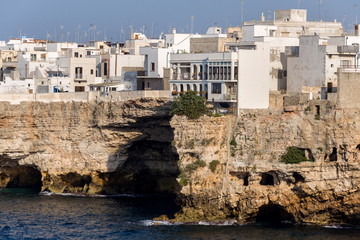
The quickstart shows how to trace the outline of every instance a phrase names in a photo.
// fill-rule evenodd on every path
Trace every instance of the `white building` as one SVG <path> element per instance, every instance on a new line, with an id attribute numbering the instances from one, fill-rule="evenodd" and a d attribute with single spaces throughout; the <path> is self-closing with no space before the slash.
<path id="1" fill-rule="evenodd" d="M 206 97 L 208 101 L 218 103 L 222 106 L 227 105 L 236 109 L 260 109 L 269 107 L 269 76 L 268 72 L 269 66 L 269 47 L 267 43 L 235 43 L 231 46 L 232 52 L 216 53 L 182 54 L 171 54 L 171 65 L 170 84 L 173 95 L 177 95 L 182 92 L 191 90 Z"/>
<path id="2" fill-rule="evenodd" d="M 330 92 L 336 91 L 337 83 L 337 72 L 339 67 L 347 69 L 354 68 L 357 63 L 357 58 L 359 50 L 359 45 L 347 46 L 328 45 L 330 44 L 324 41 L 317 35 L 310 36 L 302 36 L 300 39 L 300 47 L 287 47 L 288 65 L 288 80 L 287 91 L 290 93 L 296 93 L 303 92 L 321 95 L 324 98 L 323 90 Z"/>
<path id="3" fill-rule="evenodd" d="M 287 62 L 285 52 L 286 46 L 299 46 L 299 37 L 302 35 L 320 35 L 321 37 L 340 36 L 343 34 L 342 24 L 335 21 L 333 22 L 315 22 L 307 21 L 307 10 L 295 9 L 291 9 L 289 10 L 281 10 L 275 11 L 274 19 L 266 20 L 263 14 L 262 15 L 260 21 L 255 21 L 245 22 L 243 28 L 243 41 L 249 41 L 266 42 L 270 43 L 270 67 L 269 71 L 270 75 L 270 90 L 285 90 L 287 85 Z"/>

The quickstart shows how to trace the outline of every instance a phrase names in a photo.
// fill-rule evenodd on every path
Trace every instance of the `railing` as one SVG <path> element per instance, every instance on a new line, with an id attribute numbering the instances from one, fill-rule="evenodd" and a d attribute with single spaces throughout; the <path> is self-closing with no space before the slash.
<path id="1" fill-rule="evenodd" d="M 236 98 L 236 94 L 225 94 L 225 100 L 238 100 Z"/>
<path id="2" fill-rule="evenodd" d="M 85 75 L 81 74 L 75 74 L 75 79 L 83 79 L 83 76 Z"/>
<path id="3" fill-rule="evenodd" d="M 339 67 L 343 70 L 341 71 L 348 72 L 360 72 L 360 66 L 356 65 L 342 65 Z"/>

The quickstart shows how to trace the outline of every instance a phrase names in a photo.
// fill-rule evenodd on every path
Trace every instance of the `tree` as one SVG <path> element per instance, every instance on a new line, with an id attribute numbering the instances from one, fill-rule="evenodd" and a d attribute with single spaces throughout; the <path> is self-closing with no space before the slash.
<path id="1" fill-rule="evenodd" d="M 206 106 L 206 99 L 200 96 L 196 95 L 194 91 L 188 91 L 181 95 L 177 98 L 171 103 L 171 115 L 184 115 L 188 117 L 190 119 L 197 119 L 202 116 L 208 113 L 208 110 Z"/>

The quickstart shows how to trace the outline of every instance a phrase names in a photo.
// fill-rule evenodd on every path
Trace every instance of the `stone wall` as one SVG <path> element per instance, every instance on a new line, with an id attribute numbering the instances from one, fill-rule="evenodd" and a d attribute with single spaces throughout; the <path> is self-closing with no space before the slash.
<path id="1" fill-rule="evenodd" d="M 42 102 L 46 103 L 57 102 L 87 102 L 96 100 L 101 101 L 124 101 L 137 99 L 144 98 L 170 98 L 170 91 L 127 91 L 123 92 L 110 92 L 106 93 L 96 92 L 82 92 L 62 93 L 34 94 L 0 94 L 0 102 L 9 102 L 12 104 L 19 104 L 22 102 Z"/>
<path id="2" fill-rule="evenodd" d="M 338 107 L 347 109 L 354 108 L 360 108 L 360 72 L 344 72 L 340 69 L 339 68 L 338 75 Z"/>

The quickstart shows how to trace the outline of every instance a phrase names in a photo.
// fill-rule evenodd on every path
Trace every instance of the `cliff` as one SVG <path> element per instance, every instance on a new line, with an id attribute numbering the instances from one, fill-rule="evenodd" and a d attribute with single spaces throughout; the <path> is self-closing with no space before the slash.
<path id="1" fill-rule="evenodd" d="M 19 105 L 11 105 L 7 103 L 0 103 L 0 162 L 1 166 L 0 187 L 40 187 L 42 191 L 94 194 L 106 194 L 148 192 L 156 191 L 173 192 L 178 191 L 178 185 L 175 178 L 178 174 L 178 168 L 176 162 L 178 156 L 171 145 L 173 135 L 169 122 L 168 108 L 165 100 L 140 99 L 132 101 L 122 102 L 56 103 L 24 102 Z"/>
<path id="2" fill-rule="evenodd" d="M 319 116 L 302 111 L 285 113 L 278 111 L 243 111 L 239 117 L 203 117 L 198 120 L 189 120 L 184 117 L 169 117 L 168 101 L 164 99 L 140 99 L 124 102 L 54 103 L 26 102 L 16 105 L 0 102 L 0 187 L 35 187 L 43 191 L 97 194 L 138 193 L 175 193 L 182 199 L 182 209 L 176 216 L 175 221 L 196 222 L 200 220 L 219 221 L 233 219 L 240 223 L 271 220 L 278 221 L 286 220 L 301 223 L 330 224 L 359 224 L 360 202 L 359 186 L 360 172 L 360 115 L 358 110 L 330 110 Z M 286 164 L 279 161 L 289 146 L 303 152 L 308 161 L 297 164 Z"/>
<path id="3" fill-rule="evenodd" d="M 182 211 L 177 216 L 177 221 L 197 221 L 205 219 L 211 221 L 234 219 L 241 223 L 257 221 L 289 221 L 301 223 L 326 224 L 360 224 L 360 194 L 359 190 L 360 176 L 360 116 L 358 110 L 332 110 L 320 117 L 304 112 L 287 113 L 266 111 L 252 111 L 242 112 L 238 118 L 232 117 L 211 118 L 205 117 L 196 121 L 189 121 L 182 117 L 174 117 L 171 123 L 175 130 L 175 142 L 180 158 L 179 164 L 181 173 L 178 179 L 183 186 L 181 192 L 184 196 L 185 204 Z M 280 161 L 289 146 L 304 152 L 309 161 L 297 164 L 286 164 Z"/>

